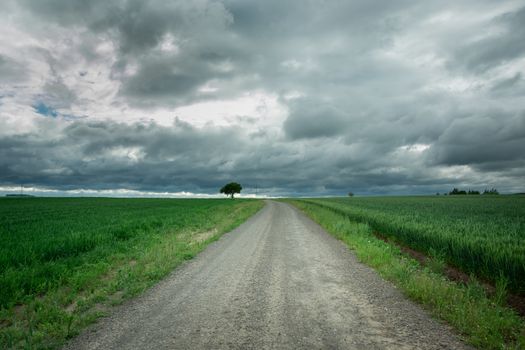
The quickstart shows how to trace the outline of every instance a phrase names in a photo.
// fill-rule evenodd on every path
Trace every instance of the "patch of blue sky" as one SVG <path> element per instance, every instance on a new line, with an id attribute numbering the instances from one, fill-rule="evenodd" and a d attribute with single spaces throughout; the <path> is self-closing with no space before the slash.
<path id="1" fill-rule="evenodd" d="M 40 114 L 47 117 L 51 117 L 55 118 L 59 115 L 57 111 L 53 108 L 49 106 L 42 102 L 38 102 L 38 103 L 32 106 L 38 114 Z"/>

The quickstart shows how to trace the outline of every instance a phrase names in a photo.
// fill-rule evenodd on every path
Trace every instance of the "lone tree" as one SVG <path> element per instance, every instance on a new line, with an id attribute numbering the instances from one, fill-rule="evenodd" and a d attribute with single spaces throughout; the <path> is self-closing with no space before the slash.
<path id="1" fill-rule="evenodd" d="M 220 189 L 220 193 L 223 193 L 229 196 L 231 196 L 232 199 L 234 199 L 234 194 L 236 193 L 240 193 L 242 189 L 242 187 L 239 183 L 233 182 L 227 184 Z"/>

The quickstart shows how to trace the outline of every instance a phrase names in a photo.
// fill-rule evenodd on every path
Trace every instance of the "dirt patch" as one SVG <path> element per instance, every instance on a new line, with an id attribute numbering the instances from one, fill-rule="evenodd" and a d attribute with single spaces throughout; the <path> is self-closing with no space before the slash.
<path id="1" fill-rule="evenodd" d="M 216 235 L 218 231 L 217 230 L 215 227 L 214 229 L 207 231 L 198 233 L 193 235 L 191 241 L 192 244 L 198 244 L 202 243 L 212 237 Z"/>
<path id="2" fill-rule="evenodd" d="M 76 300 L 72 302 L 72 303 L 65 307 L 65 311 L 69 313 L 69 314 L 73 314 L 76 309 L 78 304 Z"/>
<path id="3" fill-rule="evenodd" d="M 112 300 L 121 300 L 123 297 L 124 293 L 125 292 L 120 290 L 116 292 L 111 295 L 110 298 Z"/>
<path id="4" fill-rule="evenodd" d="M 25 314 L 27 306 L 23 304 L 17 304 L 19 305 L 15 305 L 13 309 L 15 315 L 19 317 Z"/>
<path id="5" fill-rule="evenodd" d="M 401 244 L 389 238 L 378 232 L 372 233 L 378 238 L 387 243 L 397 246 L 403 253 L 407 254 L 416 260 L 422 265 L 426 266 L 430 263 L 431 258 L 421 252 Z M 455 267 L 448 265 L 446 265 L 444 269 L 444 275 L 449 279 L 466 285 L 471 281 L 471 277 L 466 273 Z M 525 317 L 525 296 L 509 293 L 507 296 L 507 302 L 508 306 L 515 310 L 520 316 Z M 487 281 L 481 281 L 482 286 L 488 295 L 494 295 L 496 290 L 495 286 Z"/>
<path id="6" fill-rule="evenodd" d="M 27 317 L 28 309 L 27 305 L 23 304 L 18 304 L 13 306 L 12 312 L 13 316 L 12 318 L 6 314 L 5 316 L 9 318 L 4 318 L 0 319 L 0 328 L 3 328 L 11 326 L 18 321 L 23 320 Z"/>
<path id="7" fill-rule="evenodd" d="M 101 274 L 100 280 L 104 282 L 106 282 L 114 280 L 121 269 L 125 266 L 133 267 L 137 264 L 137 260 L 133 259 L 123 263 L 120 263 L 116 266 L 110 268 L 107 272 L 102 275 Z"/>
<path id="8" fill-rule="evenodd" d="M 101 276 L 100 279 L 101 281 L 106 282 L 113 280 L 116 278 L 119 268 L 113 268 Z"/>
<path id="9" fill-rule="evenodd" d="M 34 320 L 36 316 L 34 301 L 27 304 L 16 304 L 4 314 L 5 318 L 0 318 L 0 329 L 12 326 L 15 326 L 15 328 L 22 327 L 21 325 L 26 325 Z M 36 296 L 34 300 L 43 302 L 43 296 Z"/>
<path id="10" fill-rule="evenodd" d="M 525 296 L 515 295 L 516 294 L 512 294 L 508 295 L 507 300 L 508 305 L 512 307 L 520 316 L 525 317 Z"/>
<path id="11" fill-rule="evenodd" d="M 120 290 L 108 296 L 108 301 L 109 305 L 117 305 L 121 303 L 124 299 L 124 291 Z"/>
<path id="12" fill-rule="evenodd" d="M 103 314 L 107 314 L 109 312 L 110 306 L 106 305 L 102 303 L 96 303 L 89 309 L 89 313 Z"/>

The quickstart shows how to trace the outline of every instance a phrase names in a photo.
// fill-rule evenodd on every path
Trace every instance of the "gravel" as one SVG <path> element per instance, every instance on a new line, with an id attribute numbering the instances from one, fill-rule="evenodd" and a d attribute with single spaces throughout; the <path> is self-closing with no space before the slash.
<path id="1" fill-rule="evenodd" d="M 431 318 L 427 312 L 407 299 L 391 284 L 383 280 L 371 269 L 358 262 L 354 254 L 341 242 L 335 239 L 296 209 L 285 203 L 267 201 L 265 208 L 239 227 L 211 245 L 194 259 L 178 268 L 167 278 L 139 297 L 115 308 L 113 313 L 90 328 L 66 345 L 65 349 L 368 349 L 468 349 L 449 327 Z"/>

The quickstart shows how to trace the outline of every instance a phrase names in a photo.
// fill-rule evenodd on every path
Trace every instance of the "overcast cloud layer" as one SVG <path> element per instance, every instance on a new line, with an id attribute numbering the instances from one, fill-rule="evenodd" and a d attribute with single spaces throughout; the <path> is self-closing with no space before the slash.
<path id="1" fill-rule="evenodd" d="M 0 13 L 0 191 L 22 185 L 60 193 L 79 190 L 159 193 L 216 193 L 224 183 L 235 179 L 249 191 L 269 195 L 343 195 L 349 191 L 361 194 L 402 194 L 443 192 L 455 187 L 479 189 L 493 186 L 504 192 L 524 192 L 525 178 L 525 7 L 522 1 L 326 1 L 322 0 L 272 1 L 61 0 L 3 0 Z"/>

